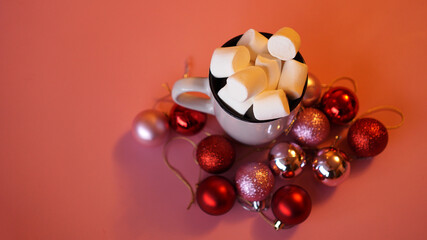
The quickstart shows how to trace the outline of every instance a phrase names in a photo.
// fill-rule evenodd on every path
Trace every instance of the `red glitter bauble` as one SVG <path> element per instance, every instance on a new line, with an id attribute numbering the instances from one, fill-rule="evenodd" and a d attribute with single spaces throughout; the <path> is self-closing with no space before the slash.
<path id="1" fill-rule="evenodd" d="M 233 206 L 236 198 L 236 194 L 234 188 L 230 182 L 226 178 L 219 176 L 210 176 L 204 180 L 200 183 L 197 189 L 196 196 L 197 202 L 200 208 L 205 212 L 211 215 L 220 215 L 224 214 L 230 210 Z"/>
<path id="2" fill-rule="evenodd" d="M 172 108 L 169 115 L 170 119 L 170 127 L 180 134 L 188 136 L 193 135 L 199 132 L 205 126 L 207 119 L 207 114 L 197 111 L 186 108 L 179 105 L 175 104 Z"/>
<path id="3" fill-rule="evenodd" d="M 287 185 L 278 189 L 273 196 L 271 203 L 271 206 L 274 216 L 279 220 L 287 227 L 298 224 L 306 220 L 309 215 L 311 211 L 312 205 L 311 199 L 308 193 L 302 188 L 296 185 Z"/>
<path id="4" fill-rule="evenodd" d="M 350 128 L 347 136 L 348 144 L 358 157 L 372 157 L 377 155 L 382 152 L 385 148 L 388 142 L 388 133 L 386 127 L 382 123 L 375 119 L 371 118 L 363 118 L 355 121 L 353 125 Z"/>
<path id="5" fill-rule="evenodd" d="M 323 96 L 321 100 L 321 108 L 326 115 L 331 121 L 332 123 L 339 124 L 345 124 L 351 121 L 356 115 L 359 107 L 358 100 L 355 94 L 350 90 L 346 88 L 342 87 L 334 87 L 327 91 Z"/>
<path id="6" fill-rule="evenodd" d="M 204 170 L 210 173 L 220 173 L 224 172 L 230 168 L 234 162 L 235 158 L 235 151 L 231 142 L 224 137 L 219 135 L 212 135 L 207 137 L 200 142 L 197 147 L 197 160 L 200 167 Z"/>

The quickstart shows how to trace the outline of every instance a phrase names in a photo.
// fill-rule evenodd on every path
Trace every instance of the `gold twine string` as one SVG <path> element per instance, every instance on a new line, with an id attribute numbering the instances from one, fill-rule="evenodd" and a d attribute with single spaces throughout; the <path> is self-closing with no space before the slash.
<path id="1" fill-rule="evenodd" d="M 170 164 L 167 158 L 167 147 L 172 141 L 179 140 L 184 140 L 190 143 L 193 147 L 193 159 L 197 166 L 198 165 L 199 165 L 196 158 L 196 154 L 195 152 L 197 148 L 197 146 L 193 141 L 188 138 L 184 137 L 175 137 L 170 140 L 165 144 L 163 154 L 163 158 L 165 162 L 168 167 L 189 189 L 192 195 L 191 200 L 187 208 L 188 210 L 194 202 L 195 200 L 195 195 L 194 191 L 192 187 L 186 178 L 175 168 Z M 168 84 L 169 83 L 162 83 L 164 84 L 160 85 L 168 91 L 168 95 L 167 95 L 163 97 L 158 100 L 153 108 L 156 107 L 159 102 L 163 101 L 167 98 L 171 98 L 171 89 Z M 184 78 L 188 78 L 189 76 L 190 65 L 190 61 L 188 57 L 185 61 L 185 68 L 183 76 Z M 198 180 L 195 186 L 197 190 L 199 184 L 201 180 L 201 169 L 199 166 Z M 210 133 L 204 133 L 210 137 Z"/>
<path id="2" fill-rule="evenodd" d="M 162 83 L 161 85 L 163 88 L 167 90 L 168 94 L 165 95 L 157 99 L 154 104 L 152 108 L 155 109 L 156 109 L 158 105 L 162 102 L 169 102 L 171 101 L 170 96 L 171 98 L 171 90 L 168 84 L 169 83 Z"/>
<path id="3" fill-rule="evenodd" d="M 334 138 L 334 141 L 332 145 L 331 146 L 331 147 L 335 147 L 340 139 L 341 139 L 341 136 L 336 135 Z"/>
<path id="4" fill-rule="evenodd" d="M 401 121 L 398 124 L 390 126 L 386 126 L 386 127 L 388 130 L 392 129 L 396 129 L 402 126 L 404 122 L 404 116 L 403 112 L 395 107 L 391 106 L 380 106 L 369 109 L 367 112 L 366 112 L 362 114 L 358 117 L 358 119 L 362 118 L 364 116 L 372 114 L 376 112 L 385 111 L 389 111 L 393 112 L 397 114 L 401 117 Z M 354 121 L 357 119 L 353 120 Z"/>
<path id="5" fill-rule="evenodd" d="M 191 200 L 187 208 L 188 209 L 190 209 L 191 205 L 194 203 L 195 199 L 195 194 L 193 189 L 191 185 L 188 181 L 182 174 L 182 173 L 170 164 L 168 159 L 167 156 L 167 149 L 170 143 L 177 140 L 184 140 L 188 142 L 192 145 L 195 150 L 197 146 L 191 139 L 184 137 L 175 137 L 171 139 L 164 145 L 163 152 L 163 159 L 167 166 L 187 187 L 190 190 L 191 194 Z M 200 179 L 200 170 L 199 172 L 199 181 Z M 193 160 L 194 158 L 194 154 L 193 155 Z M 194 149 L 193 152 L 194 153 Z"/>
<path id="6" fill-rule="evenodd" d="M 168 94 L 158 99 L 157 99 L 152 108 L 155 109 L 158 105 L 161 102 L 170 101 L 170 99 L 167 99 L 171 97 L 171 89 L 168 84 L 169 83 L 162 83 L 161 86 L 167 90 Z M 184 72 L 183 76 L 184 78 L 188 78 L 189 76 L 190 65 L 190 61 L 188 57 L 185 61 Z"/>
<path id="7" fill-rule="evenodd" d="M 188 57 L 185 61 L 185 71 L 183 76 L 184 78 L 188 78 L 189 74 L 190 66 L 190 60 Z"/>
<path id="8" fill-rule="evenodd" d="M 338 78 L 332 81 L 331 83 L 327 84 L 322 84 L 322 87 L 327 89 L 328 91 L 336 82 L 346 80 L 351 82 L 353 86 L 354 90 L 354 93 L 358 92 L 357 91 L 357 84 L 355 80 L 349 77 L 344 76 L 339 78 Z"/>
<path id="9" fill-rule="evenodd" d="M 257 213 L 259 213 L 259 214 L 265 222 L 266 222 L 271 226 L 277 230 L 280 230 L 276 228 L 275 223 L 275 222 L 265 215 L 263 211 L 261 211 Z"/>
<path id="10" fill-rule="evenodd" d="M 265 222 L 266 222 L 271 226 L 274 228 L 275 228 L 275 224 L 274 221 L 273 221 L 262 212 L 264 211 L 260 211 L 258 212 L 259 214 Z M 248 201 L 242 197 L 240 196 L 238 196 L 239 200 L 246 203 L 248 206 L 252 206 L 252 204 Z"/>
<path id="11" fill-rule="evenodd" d="M 167 90 L 168 94 L 169 97 L 171 94 L 171 90 L 168 84 L 169 83 L 163 83 L 161 86 Z"/>
<path id="12" fill-rule="evenodd" d="M 167 155 L 168 151 L 168 147 L 171 142 L 178 140 L 185 140 L 193 146 L 193 153 L 192 157 L 195 163 L 199 166 L 198 162 L 196 156 L 197 144 L 190 139 L 186 137 L 178 136 L 168 140 L 163 149 L 163 159 L 168 168 L 177 176 L 180 181 L 184 183 L 185 186 L 190 190 L 191 194 L 191 199 L 188 205 L 187 209 L 190 209 L 191 205 L 195 202 L 195 193 L 191 185 L 181 172 L 171 165 L 168 159 Z M 161 86 L 167 90 L 168 94 L 158 99 L 154 105 L 153 110 L 161 101 L 167 101 L 166 99 L 171 97 L 171 89 L 167 83 L 163 83 Z M 189 57 L 185 61 L 185 71 L 183 77 L 187 78 L 189 77 L 190 63 Z M 202 171 L 200 167 L 199 167 L 198 180 L 195 185 L 196 190 L 201 180 Z M 204 132 L 206 136 L 211 136 L 212 134 L 208 132 Z"/>

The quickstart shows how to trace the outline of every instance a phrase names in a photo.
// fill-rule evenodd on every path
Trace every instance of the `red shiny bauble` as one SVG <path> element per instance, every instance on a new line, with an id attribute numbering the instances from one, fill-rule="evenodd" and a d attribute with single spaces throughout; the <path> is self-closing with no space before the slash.
<path id="1" fill-rule="evenodd" d="M 205 126 L 207 119 L 207 114 L 197 111 L 186 108 L 179 105 L 175 104 L 172 108 L 169 115 L 170 121 L 170 127 L 180 134 L 189 136 L 198 133 Z"/>
<path id="2" fill-rule="evenodd" d="M 358 157 L 372 157 L 377 155 L 382 152 L 385 148 L 388 142 L 388 133 L 386 127 L 382 123 L 375 119 L 371 118 L 363 118 L 355 121 L 348 131 L 347 140 L 349 145 L 354 152 Z"/>
<path id="3" fill-rule="evenodd" d="M 331 121 L 332 123 L 339 124 L 345 124 L 351 121 L 356 115 L 359 107 L 358 100 L 355 94 L 350 90 L 344 87 L 333 87 L 324 94 L 321 100 L 321 108 L 326 115 Z"/>
<path id="4" fill-rule="evenodd" d="M 200 167 L 204 170 L 210 173 L 220 173 L 224 172 L 230 168 L 234 162 L 235 158 L 235 151 L 233 146 L 229 140 L 222 136 L 218 135 L 212 135 L 205 138 L 198 144 L 196 154 L 197 161 Z"/>
<path id="5" fill-rule="evenodd" d="M 300 223 L 307 219 L 311 211 L 312 205 L 311 199 L 308 193 L 302 188 L 296 185 L 285 185 L 277 190 L 273 196 L 271 203 L 271 206 L 274 216 L 283 223 L 285 227 L 289 227 Z"/>
<path id="6" fill-rule="evenodd" d="M 220 176 L 210 176 L 204 180 L 200 183 L 197 189 L 196 195 L 196 199 L 198 204 L 203 211 L 211 215 L 220 215 L 224 214 L 230 210 L 233 206 L 236 198 L 235 190 L 231 183 L 225 178 Z"/>

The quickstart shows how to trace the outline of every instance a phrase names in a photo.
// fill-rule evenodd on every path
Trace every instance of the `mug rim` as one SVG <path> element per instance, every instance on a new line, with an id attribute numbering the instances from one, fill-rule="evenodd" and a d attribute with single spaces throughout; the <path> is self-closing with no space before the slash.
<path id="1" fill-rule="evenodd" d="M 233 109 L 228 106 L 218 95 L 218 91 L 225 85 L 227 78 L 217 78 L 213 76 L 209 68 L 209 84 L 211 92 L 214 98 L 220 107 L 228 114 L 239 120 L 246 122 L 255 123 L 263 123 L 275 121 L 281 118 L 277 118 L 268 120 L 257 120 L 253 115 L 253 106 L 250 107 L 246 113 L 242 116 Z M 290 113 L 297 108 L 306 92 L 307 85 L 308 79 L 308 74 L 304 85 L 302 95 L 298 98 L 293 100 L 289 100 Z M 243 34 L 241 34 L 232 38 L 222 45 L 221 47 L 227 47 L 236 46 L 237 42 L 239 41 Z M 296 55 L 293 59 L 303 63 L 306 62 L 298 50 Z M 259 32 L 265 37 L 269 38 L 274 34 L 264 32 Z M 216 91 L 215 90 L 217 87 L 214 86 L 214 81 L 217 85 L 218 82 L 223 86 Z"/>

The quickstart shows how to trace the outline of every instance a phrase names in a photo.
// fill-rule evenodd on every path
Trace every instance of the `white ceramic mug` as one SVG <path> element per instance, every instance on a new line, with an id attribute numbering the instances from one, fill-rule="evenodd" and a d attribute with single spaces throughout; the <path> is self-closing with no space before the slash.
<path id="1" fill-rule="evenodd" d="M 242 143 L 250 145 L 259 145 L 269 142 L 273 140 L 283 133 L 287 125 L 288 117 L 265 121 L 258 121 L 253 116 L 252 108 L 242 117 L 222 101 L 217 94 L 220 89 L 226 84 L 226 78 L 216 78 L 209 72 L 209 78 L 205 78 L 191 77 L 178 80 L 174 85 L 172 91 L 172 98 L 178 104 L 187 108 L 214 115 L 224 131 L 234 139 Z M 301 98 L 290 101 L 290 106 L 291 112 L 297 111 L 301 100 L 305 92 L 306 85 Z M 241 35 L 228 41 L 222 47 L 235 46 Z M 199 92 L 207 95 L 209 99 L 199 97 L 189 94 L 189 92 Z M 299 52 L 295 58 L 297 61 L 305 62 Z M 267 33 L 261 33 L 267 37 L 272 35 Z"/>

